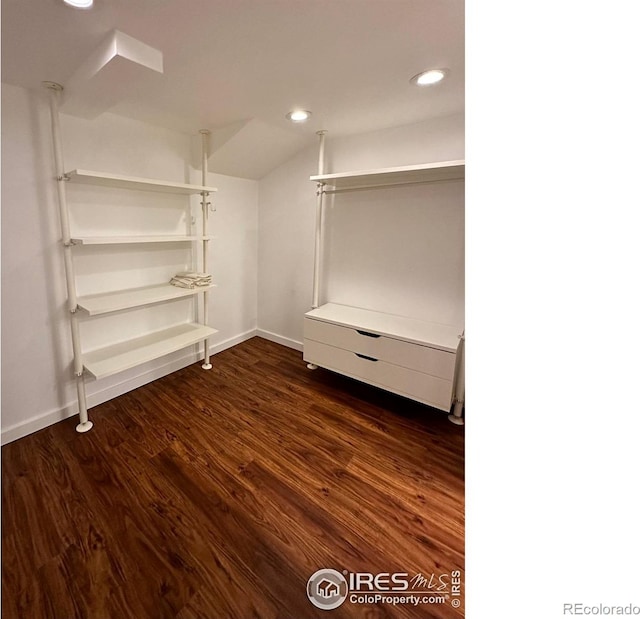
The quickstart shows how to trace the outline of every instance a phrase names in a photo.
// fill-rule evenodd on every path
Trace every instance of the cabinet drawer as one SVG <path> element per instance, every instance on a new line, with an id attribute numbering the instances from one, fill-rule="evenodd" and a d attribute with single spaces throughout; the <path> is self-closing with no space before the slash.
<path id="1" fill-rule="evenodd" d="M 355 352 L 410 369 L 447 380 L 452 381 L 455 373 L 455 354 L 381 335 L 377 336 L 353 328 L 345 327 L 305 317 L 304 324 L 304 338 L 350 351 Z"/>
<path id="2" fill-rule="evenodd" d="M 304 360 L 317 365 L 363 381 L 446 411 L 450 410 L 452 399 L 452 390 L 453 382 L 383 361 L 366 359 L 353 352 L 305 338 L 304 343 Z"/>

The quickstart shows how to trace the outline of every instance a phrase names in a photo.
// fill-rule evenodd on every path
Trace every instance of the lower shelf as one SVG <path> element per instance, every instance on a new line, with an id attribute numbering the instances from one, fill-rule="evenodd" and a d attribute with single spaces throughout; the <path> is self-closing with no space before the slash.
<path id="1" fill-rule="evenodd" d="M 216 329 L 196 323 L 186 323 L 153 333 L 131 340 L 89 352 L 83 356 L 85 370 L 98 379 L 104 378 L 195 344 L 217 333 Z"/>

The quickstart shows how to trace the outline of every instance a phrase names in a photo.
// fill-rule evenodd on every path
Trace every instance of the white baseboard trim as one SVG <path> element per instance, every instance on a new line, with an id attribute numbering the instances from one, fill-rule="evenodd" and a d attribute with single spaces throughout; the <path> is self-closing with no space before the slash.
<path id="1" fill-rule="evenodd" d="M 209 347 L 209 351 L 210 355 L 214 355 L 227 349 L 237 345 L 254 337 L 257 335 L 257 329 L 250 329 L 250 330 L 228 339 L 224 341 Z"/>
<path id="2" fill-rule="evenodd" d="M 191 352 L 175 360 L 132 377 L 126 379 L 121 382 L 87 396 L 87 402 L 88 408 L 96 406 L 194 363 L 202 358 L 202 353 Z M 2 430 L 0 441 L 2 445 L 9 443 L 68 418 L 77 415 L 77 402 L 72 402 L 58 409 L 27 419 Z M 211 356 L 243 342 L 255 336 L 257 330 L 253 329 L 209 347 Z"/>
<path id="3" fill-rule="evenodd" d="M 270 341 L 283 345 L 301 352 L 303 351 L 303 343 L 268 331 L 258 328 L 255 333 L 258 337 L 261 337 Z"/>

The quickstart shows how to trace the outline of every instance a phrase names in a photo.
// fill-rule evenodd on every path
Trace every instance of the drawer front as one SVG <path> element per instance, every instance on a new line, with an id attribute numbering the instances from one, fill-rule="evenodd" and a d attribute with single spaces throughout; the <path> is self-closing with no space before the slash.
<path id="1" fill-rule="evenodd" d="M 383 336 L 374 337 L 366 332 L 321 321 L 304 318 L 304 338 L 346 350 L 355 352 L 410 369 L 447 380 L 452 381 L 455 373 L 456 354 L 400 340 Z"/>
<path id="2" fill-rule="evenodd" d="M 355 353 L 312 340 L 304 339 L 304 360 L 317 365 L 363 381 L 446 411 L 451 410 L 453 382 L 379 360 L 373 361 L 359 356 Z"/>

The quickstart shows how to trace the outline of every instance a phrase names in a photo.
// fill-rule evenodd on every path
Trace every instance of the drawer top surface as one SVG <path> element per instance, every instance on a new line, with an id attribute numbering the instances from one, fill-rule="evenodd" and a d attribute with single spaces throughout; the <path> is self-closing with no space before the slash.
<path id="1" fill-rule="evenodd" d="M 306 313 L 305 317 L 312 319 L 366 331 L 419 344 L 426 345 L 450 352 L 456 352 L 462 330 L 454 326 L 430 322 L 338 304 L 329 303 Z"/>

